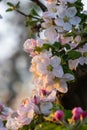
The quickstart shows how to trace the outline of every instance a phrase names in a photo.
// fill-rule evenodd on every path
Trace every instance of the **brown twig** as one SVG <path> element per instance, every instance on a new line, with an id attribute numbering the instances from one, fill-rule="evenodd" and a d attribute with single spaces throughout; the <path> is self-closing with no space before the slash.
<path id="1" fill-rule="evenodd" d="M 85 42 L 82 42 L 79 44 L 74 48 L 71 50 L 75 50 L 79 48 L 80 47 L 82 47 L 86 42 L 87 44 L 87 41 L 83 41 Z"/>
<path id="2" fill-rule="evenodd" d="M 24 13 L 19 10 L 14 9 L 18 12 L 18 13 L 26 17 L 30 17 L 38 20 L 41 21 L 41 19 L 37 17 L 33 16 L 30 14 L 28 15 Z"/>
<path id="3" fill-rule="evenodd" d="M 47 9 L 45 5 L 41 2 L 38 0 L 30 0 L 33 2 L 37 4 L 42 10 L 42 11 L 46 11 Z"/>

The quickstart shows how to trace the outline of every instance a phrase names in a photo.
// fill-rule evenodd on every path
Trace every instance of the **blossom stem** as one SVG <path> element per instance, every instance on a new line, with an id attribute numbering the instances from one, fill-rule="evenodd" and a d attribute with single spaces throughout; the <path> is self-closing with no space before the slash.
<path id="1" fill-rule="evenodd" d="M 30 14 L 28 15 L 24 13 L 19 10 L 14 9 L 18 12 L 18 13 L 26 17 L 30 17 L 38 20 L 41 21 L 41 19 L 37 17 L 33 16 Z"/>
<path id="2" fill-rule="evenodd" d="M 42 11 L 46 11 L 47 9 L 45 5 L 41 2 L 38 0 L 30 0 L 33 2 L 37 4 L 42 10 Z"/>
<path id="3" fill-rule="evenodd" d="M 82 46 L 86 43 L 87 43 L 87 41 L 84 41 L 79 44 L 74 48 L 71 50 L 75 50 Z"/>

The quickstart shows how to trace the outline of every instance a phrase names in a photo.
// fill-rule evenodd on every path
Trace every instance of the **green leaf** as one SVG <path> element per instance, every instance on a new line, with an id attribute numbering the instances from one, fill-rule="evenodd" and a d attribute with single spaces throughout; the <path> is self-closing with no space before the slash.
<path id="1" fill-rule="evenodd" d="M 13 11 L 14 10 L 10 8 L 5 11 L 8 12 Z"/>
<path id="2" fill-rule="evenodd" d="M 87 57 L 87 52 L 84 52 L 83 55 L 85 57 Z"/>
<path id="3" fill-rule="evenodd" d="M 16 7 L 17 10 L 20 6 L 20 1 L 18 1 L 18 2 L 15 7 Z"/>
<path id="4" fill-rule="evenodd" d="M 77 129 L 80 130 L 87 130 L 87 125 L 82 125 Z"/>
<path id="5" fill-rule="evenodd" d="M 65 48 L 64 47 L 67 49 L 70 49 L 70 45 L 68 44 L 66 44 L 61 47 Z"/>
<path id="6" fill-rule="evenodd" d="M 64 73 L 69 73 L 73 75 L 74 75 L 73 71 L 69 69 L 68 65 L 67 64 L 63 64 L 62 67 L 63 67 Z"/>
<path id="7" fill-rule="evenodd" d="M 60 42 L 56 42 L 52 45 L 54 49 L 55 48 L 57 50 L 61 49 L 61 47 L 62 47 Z"/>
<path id="8" fill-rule="evenodd" d="M 23 126 L 24 127 L 17 129 L 20 130 L 28 130 L 29 129 L 29 125 L 27 125 Z"/>
<path id="9" fill-rule="evenodd" d="M 58 126 L 56 124 L 48 122 L 43 122 L 45 123 L 42 123 L 36 126 L 35 130 L 55 130 Z M 56 129 L 59 130 L 61 129 Z"/>
<path id="10" fill-rule="evenodd" d="M 35 9 L 32 9 L 30 13 L 31 14 L 35 16 L 39 16 L 39 15 Z"/>
<path id="11" fill-rule="evenodd" d="M 49 50 L 49 49 L 53 47 L 49 44 L 43 44 L 42 50 L 43 49 Z"/>
<path id="12" fill-rule="evenodd" d="M 54 130 L 66 130 L 68 129 L 63 126 L 56 126 L 58 127 Z"/>
<path id="13" fill-rule="evenodd" d="M 54 112 L 58 110 L 64 110 L 63 106 L 61 104 L 57 103 L 56 104 L 54 103 L 53 105 L 52 112 Z"/>
<path id="14" fill-rule="evenodd" d="M 12 6 L 14 6 L 12 3 L 8 2 L 7 1 L 7 5 Z"/>
<path id="15" fill-rule="evenodd" d="M 67 53 L 68 56 L 68 60 L 71 59 L 73 60 L 78 58 L 82 56 L 80 52 L 72 50 Z"/>
<path id="16" fill-rule="evenodd" d="M 66 120 L 72 117 L 72 112 L 69 110 L 64 110 L 65 118 L 64 116 L 65 120 Z"/>

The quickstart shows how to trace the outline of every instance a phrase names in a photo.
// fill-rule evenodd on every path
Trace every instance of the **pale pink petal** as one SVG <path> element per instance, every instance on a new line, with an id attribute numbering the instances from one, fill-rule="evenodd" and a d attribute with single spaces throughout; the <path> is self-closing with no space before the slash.
<path id="1" fill-rule="evenodd" d="M 76 78 L 71 74 L 67 73 L 63 75 L 63 79 L 66 81 L 74 80 Z"/>
<path id="2" fill-rule="evenodd" d="M 74 3 L 78 0 L 67 0 L 67 2 Z"/>
<path id="3" fill-rule="evenodd" d="M 70 31 L 72 29 L 72 25 L 68 23 L 64 23 L 63 28 L 65 29 L 63 30 Z"/>
<path id="4" fill-rule="evenodd" d="M 75 16 L 77 12 L 76 8 L 74 7 L 70 7 L 66 9 L 66 16 L 70 18 Z"/>
<path id="5" fill-rule="evenodd" d="M 51 58 L 50 64 L 55 68 L 55 67 L 59 67 L 57 66 L 59 65 L 61 61 L 60 57 L 54 56 Z"/>
<path id="6" fill-rule="evenodd" d="M 52 44 L 53 44 L 56 40 L 58 36 L 58 34 L 55 29 L 54 27 L 49 27 L 51 28 L 46 29 L 44 33 L 45 37 L 47 38 L 51 45 Z"/>
<path id="7" fill-rule="evenodd" d="M 58 67 L 53 69 L 53 73 L 55 77 L 56 75 L 56 77 L 61 78 L 62 77 L 64 73 L 62 68 L 60 64 Z"/>
<path id="8" fill-rule="evenodd" d="M 55 87 L 59 92 L 63 93 L 67 93 L 68 89 L 67 84 L 64 80 L 59 80 L 59 84 L 58 82 Z"/>
<path id="9" fill-rule="evenodd" d="M 37 71 L 42 74 L 47 74 L 48 72 L 47 68 L 47 64 L 43 63 L 45 64 L 41 63 L 38 63 L 40 64 L 37 64 Z"/>
<path id="10" fill-rule="evenodd" d="M 80 57 L 79 59 L 79 63 L 82 65 L 84 65 L 85 61 L 85 58 L 84 57 Z"/>
<path id="11" fill-rule="evenodd" d="M 57 26 L 63 26 L 64 24 L 64 23 L 63 19 L 58 18 L 54 20 L 56 21 L 55 22 Z"/>
<path id="12" fill-rule="evenodd" d="M 71 70 L 76 69 L 76 67 L 77 67 L 79 63 L 79 59 L 74 59 L 76 60 L 70 60 L 68 61 L 69 67 Z"/>
<path id="13" fill-rule="evenodd" d="M 72 17 L 69 21 L 72 25 L 76 25 L 80 23 L 81 19 L 80 17 L 76 16 L 74 17 Z"/>
<path id="14" fill-rule="evenodd" d="M 43 102 L 45 103 L 41 103 L 40 107 L 41 113 L 45 115 L 49 115 L 50 114 L 50 110 L 53 106 L 51 102 Z"/>

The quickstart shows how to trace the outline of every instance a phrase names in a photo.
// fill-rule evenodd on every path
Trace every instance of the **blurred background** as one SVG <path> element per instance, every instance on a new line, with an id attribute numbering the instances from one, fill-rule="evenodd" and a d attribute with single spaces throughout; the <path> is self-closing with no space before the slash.
<path id="1" fill-rule="evenodd" d="M 23 44 L 25 41 L 25 40 L 29 38 L 29 28 L 27 27 L 25 27 L 25 17 L 20 14 L 19 14 L 16 12 L 15 11 L 6 13 L 6 10 L 8 7 L 6 3 L 9 1 L 13 3 L 17 3 L 18 0 L 2 0 L 0 3 L 0 14 L 2 17 L 2 19 L 0 19 L 0 101 L 9 106 L 10 106 L 15 109 L 20 103 L 22 99 L 23 99 L 31 95 L 32 90 L 34 87 L 32 84 L 32 75 L 29 71 L 30 61 L 31 60 L 29 56 L 23 50 Z M 21 10 L 27 14 L 29 13 L 33 6 L 29 0 L 20 0 L 21 4 L 20 6 L 21 6 L 20 10 Z M 84 10 L 87 10 L 87 0 L 82 0 L 85 6 L 84 5 Z"/>

